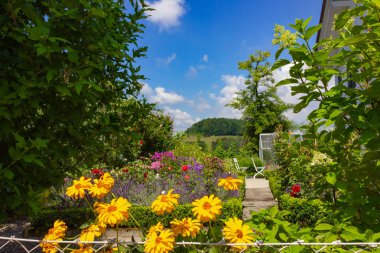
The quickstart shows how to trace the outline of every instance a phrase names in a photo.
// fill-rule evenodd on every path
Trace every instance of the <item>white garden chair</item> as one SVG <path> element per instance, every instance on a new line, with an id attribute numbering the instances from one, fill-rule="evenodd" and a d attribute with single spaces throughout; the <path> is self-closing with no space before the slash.
<path id="1" fill-rule="evenodd" d="M 236 158 L 233 158 L 233 160 L 235 167 L 238 173 L 239 172 L 244 172 L 246 171 L 248 167 L 240 167 Z"/>
<path id="2" fill-rule="evenodd" d="M 257 175 L 262 175 L 264 178 L 263 170 L 264 172 L 265 166 L 259 166 L 261 167 L 256 166 L 254 159 L 254 158 L 251 157 L 252 162 L 255 170 L 256 170 L 257 173 L 254 174 L 254 178 L 256 178 Z"/>

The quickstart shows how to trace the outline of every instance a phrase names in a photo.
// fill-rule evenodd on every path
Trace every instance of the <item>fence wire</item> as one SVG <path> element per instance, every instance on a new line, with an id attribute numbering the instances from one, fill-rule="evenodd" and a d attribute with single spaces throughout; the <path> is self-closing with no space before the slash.
<path id="1" fill-rule="evenodd" d="M 328 243 L 305 242 L 300 240 L 294 242 L 280 243 L 274 243 L 258 241 L 251 243 L 227 243 L 223 241 L 217 243 L 195 242 L 176 242 L 175 245 L 185 247 L 194 247 L 200 252 L 208 252 L 202 249 L 213 247 L 228 247 L 245 246 L 248 247 L 240 252 L 268 252 L 268 250 L 280 252 L 300 252 L 298 251 L 292 251 L 300 247 L 306 250 L 305 252 L 351 252 L 355 253 L 364 252 L 380 252 L 380 242 L 346 242 L 336 241 Z M 45 241 L 34 239 L 17 238 L 13 236 L 11 237 L 0 237 L 0 252 L 19 253 L 33 253 L 42 252 L 40 245 L 40 243 L 52 244 L 56 248 L 56 252 L 63 253 L 70 252 L 75 249 L 79 249 L 80 245 L 86 245 L 96 253 L 105 252 L 112 252 L 112 249 L 118 247 L 123 247 L 128 252 L 142 247 L 145 242 L 121 241 L 118 242 L 114 239 L 110 240 L 94 241 L 89 242 L 76 240 L 68 241 Z"/>

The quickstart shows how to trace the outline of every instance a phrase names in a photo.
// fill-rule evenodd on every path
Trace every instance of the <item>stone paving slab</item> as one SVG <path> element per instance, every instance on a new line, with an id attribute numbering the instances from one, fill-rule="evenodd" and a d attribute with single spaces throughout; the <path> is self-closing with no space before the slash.
<path id="1" fill-rule="evenodd" d="M 246 181 L 245 198 L 243 202 L 243 219 L 246 220 L 251 218 L 251 212 L 269 208 L 277 204 L 270 189 L 268 180 L 264 179 L 259 179 L 247 178 Z"/>

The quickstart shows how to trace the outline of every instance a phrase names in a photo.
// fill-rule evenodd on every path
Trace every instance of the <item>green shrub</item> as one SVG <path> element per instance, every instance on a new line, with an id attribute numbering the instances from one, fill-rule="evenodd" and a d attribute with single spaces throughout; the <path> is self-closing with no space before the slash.
<path id="1" fill-rule="evenodd" d="M 70 229 L 77 230 L 82 224 L 91 220 L 94 216 L 91 209 L 87 208 L 71 208 L 59 210 L 57 209 L 51 210 L 43 210 L 34 217 L 32 219 L 31 223 L 35 233 L 40 234 L 46 233 L 56 220 L 60 219 L 64 221 Z M 172 213 L 159 216 L 154 213 L 150 207 L 144 206 L 132 206 L 130 210 L 130 216 L 129 220 L 121 225 L 121 227 L 128 227 L 132 228 L 139 227 L 144 230 L 147 230 L 152 225 L 160 221 L 166 226 L 169 226 L 170 221 L 174 220 L 174 218 L 178 219 L 182 219 L 186 217 L 192 217 L 192 206 L 189 204 L 184 204 L 182 205 L 178 205 Z M 222 213 L 219 217 L 218 222 L 229 217 L 242 217 L 242 201 L 239 199 L 231 199 L 222 204 Z"/>
<path id="2" fill-rule="evenodd" d="M 308 226 L 314 226 L 318 220 L 328 217 L 329 212 L 326 211 L 324 207 L 324 203 L 318 199 L 313 200 L 309 200 L 305 199 L 292 197 L 288 194 L 282 194 L 278 199 L 278 203 L 280 210 L 285 210 L 289 212 L 285 215 L 285 219 L 293 224 L 296 223 L 303 227 Z"/>

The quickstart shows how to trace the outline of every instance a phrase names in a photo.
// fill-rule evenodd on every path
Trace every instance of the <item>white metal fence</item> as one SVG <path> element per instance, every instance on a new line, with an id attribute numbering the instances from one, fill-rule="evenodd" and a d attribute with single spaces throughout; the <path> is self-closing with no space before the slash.
<path id="1" fill-rule="evenodd" d="M 194 247 L 200 250 L 198 252 L 208 252 L 201 249 L 212 247 L 220 247 L 247 246 L 247 249 L 240 252 L 269 252 L 267 250 L 281 252 L 299 252 L 299 249 L 305 249 L 301 252 L 351 252 L 355 253 L 364 252 L 380 252 L 380 242 L 345 242 L 337 241 L 326 243 L 305 242 L 300 240 L 294 242 L 280 243 L 270 243 L 257 241 L 257 242 L 247 244 L 239 243 L 232 244 L 222 241 L 218 243 L 186 242 L 176 242 L 176 246 L 189 247 Z M 143 245 L 145 242 L 120 241 L 117 245 L 115 240 L 110 240 L 87 242 L 76 240 L 72 241 L 44 241 L 46 243 L 56 243 L 60 246 L 56 248 L 59 253 L 70 252 L 74 248 L 79 248 L 79 243 L 91 245 L 94 252 L 107 252 L 106 249 L 112 249 L 118 245 L 126 248 L 131 251 Z M 0 252 L 25 253 L 42 252 L 39 245 L 42 241 L 37 239 L 30 239 L 11 237 L 0 237 Z"/>

